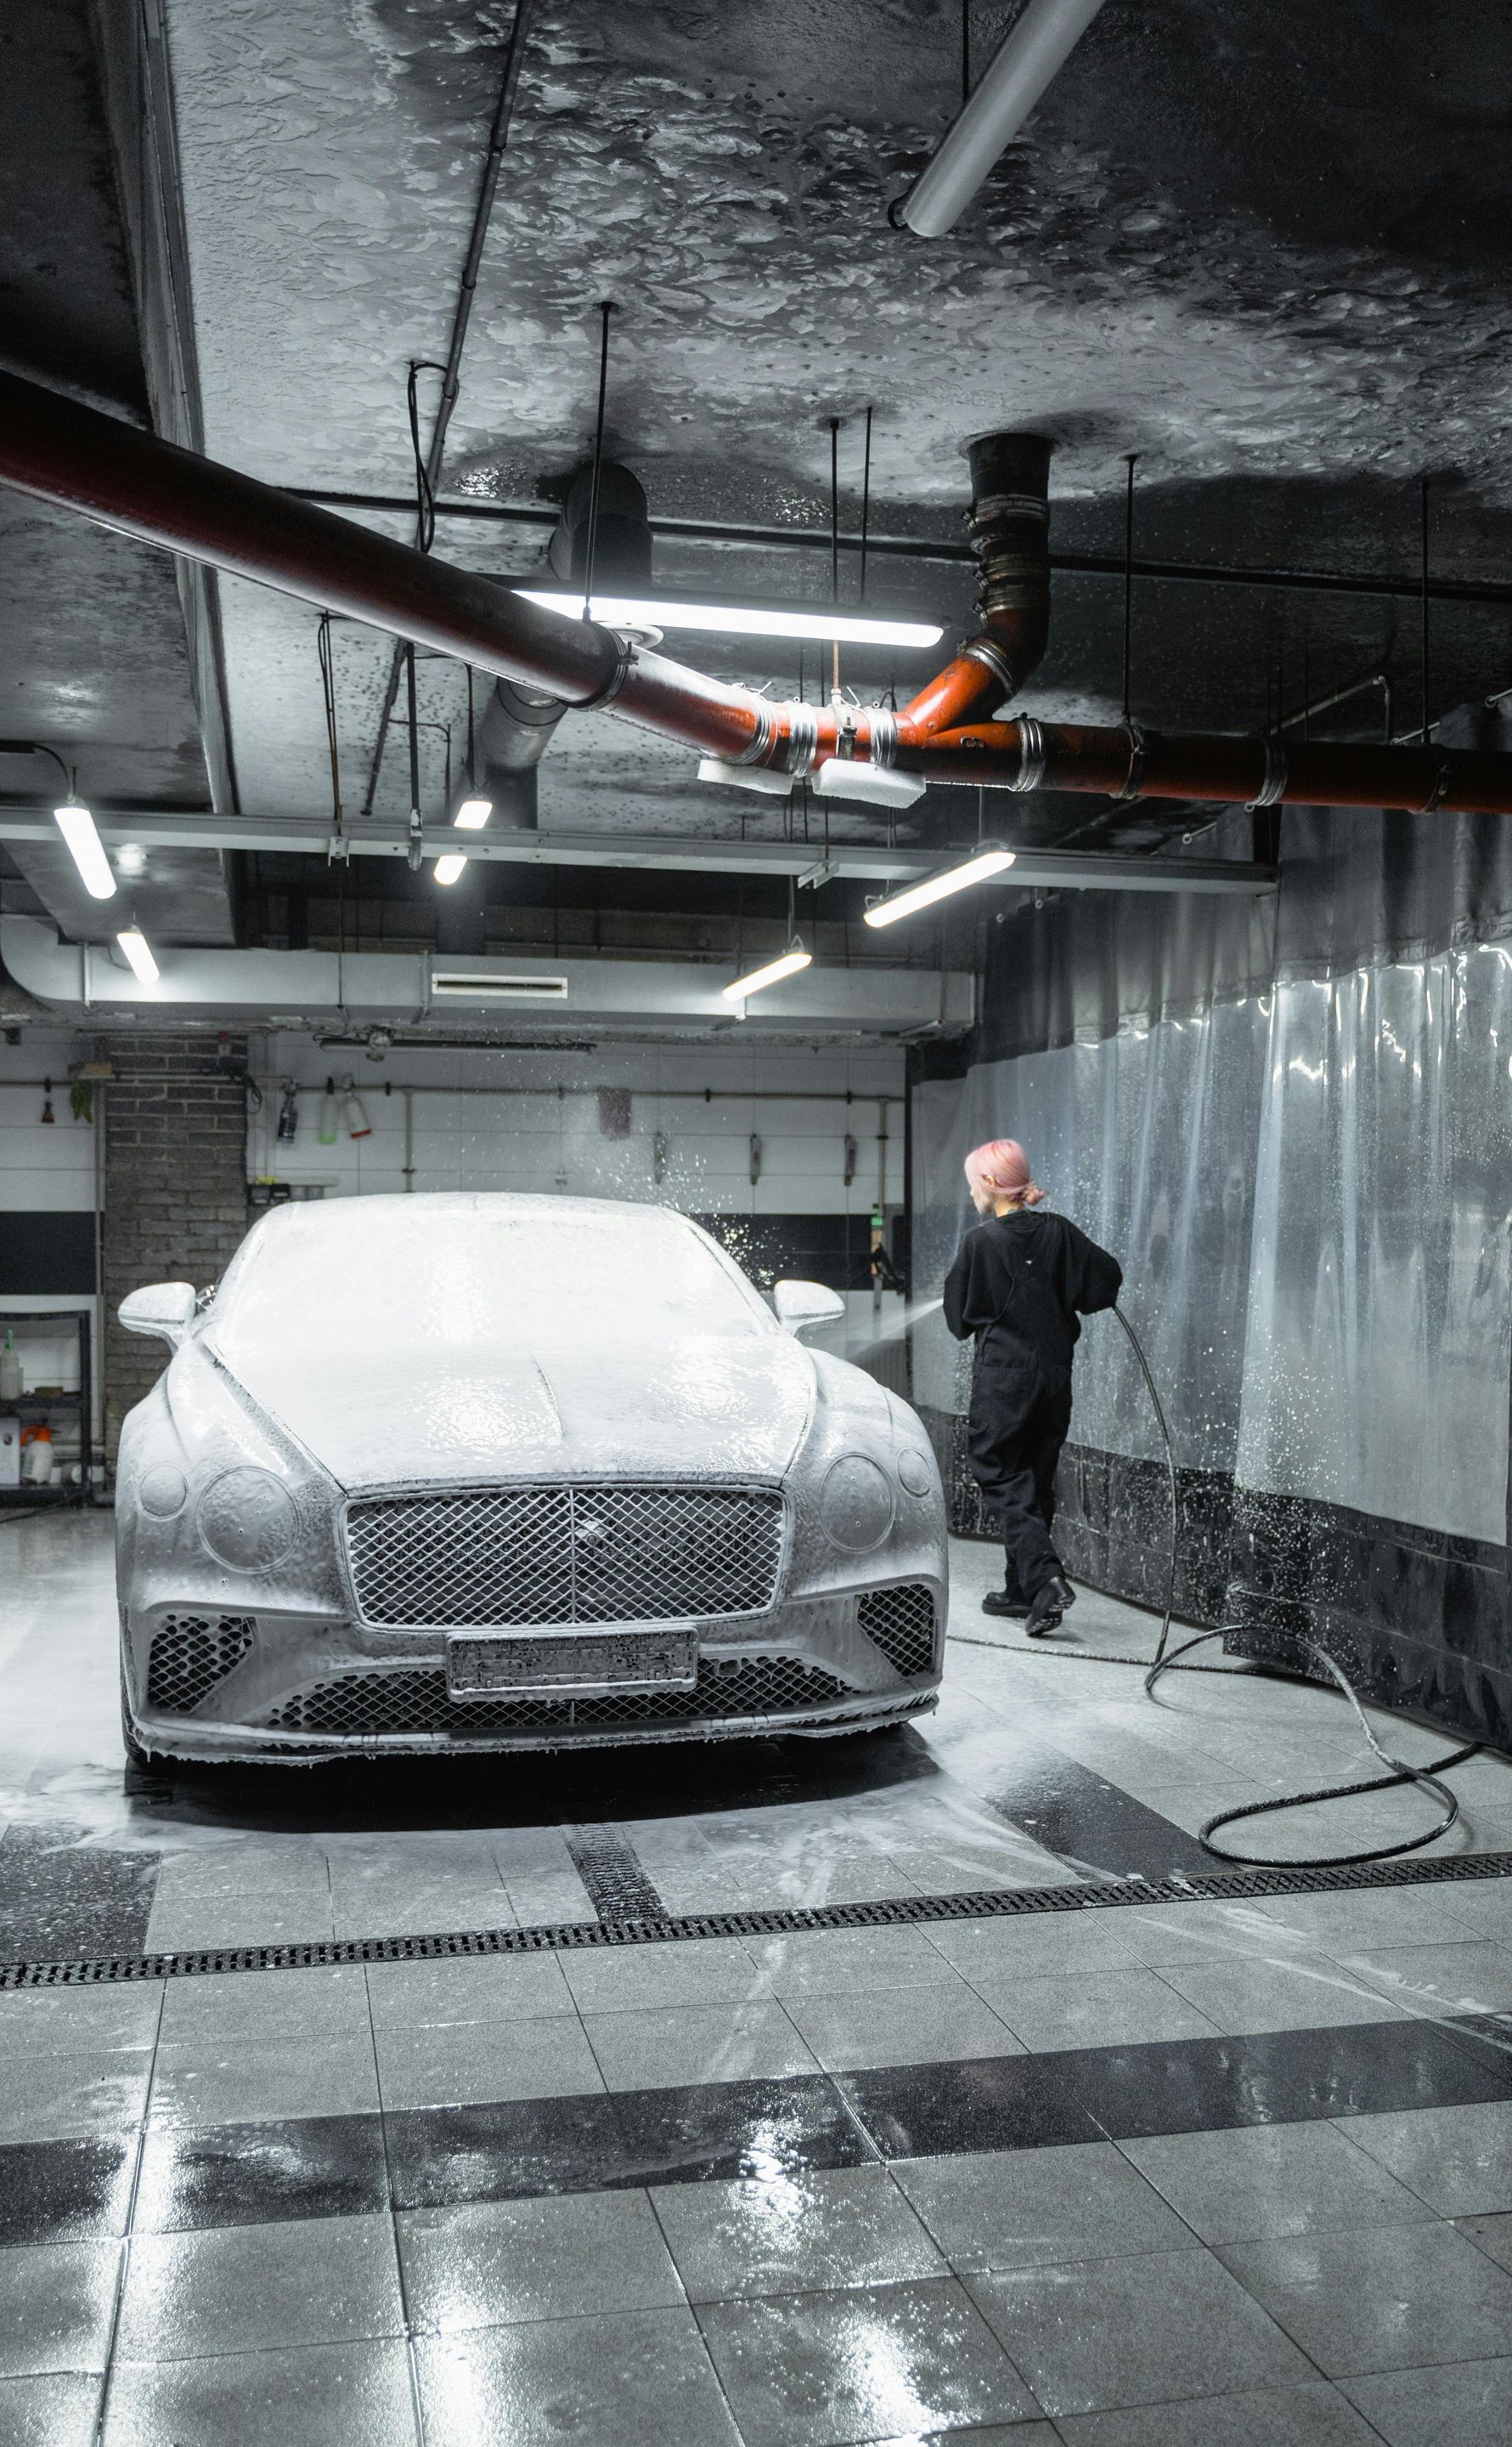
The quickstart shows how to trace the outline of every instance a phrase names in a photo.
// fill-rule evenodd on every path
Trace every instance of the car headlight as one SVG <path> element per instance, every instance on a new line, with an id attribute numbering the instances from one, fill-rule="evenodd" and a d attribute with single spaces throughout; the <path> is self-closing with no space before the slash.
<path id="1" fill-rule="evenodd" d="M 284 1560 L 299 1536 L 299 1510 L 285 1486 L 272 1472 L 250 1465 L 228 1470 L 213 1481 L 198 1500 L 198 1520 L 201 1538 L 216 1559 L 232 1569 L 247 1571 L 270 1569 Z"/>
<path id="2" fill-rule="evenodd" d="M 819 1500 L 820 1516 L 827 1535 L 840 1546 L 855 1552 L 866 1552 L 879 1544 L 891 1530 L 896 1510 L 892 1484 L 881 1467 L 862 1454 L 850 1454 L 834 1461 L 824 1478 Z"/>
<path id="3" fill-rule="evenodd" d="M 932 1457 L 917 1447 L 907 1446 L 899 1451 L 897 1462 L 898 1477 L 907 1493 L 922 1499 L 932 1493 L 935 1483 L 935 1470 Z"/>

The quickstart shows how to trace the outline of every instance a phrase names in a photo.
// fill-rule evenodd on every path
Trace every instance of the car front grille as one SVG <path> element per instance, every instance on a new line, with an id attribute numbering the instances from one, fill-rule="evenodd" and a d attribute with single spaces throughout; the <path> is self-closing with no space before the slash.
<path id="1" fill-rule="evenodd" d="M 550 1483 L 444 1494 L 360 1499 L 348 1508 L 347 1543 L 353 1585 L 363 1619 L 371 1625 L 400 1627 L 580 1624 L 718 1618 L 767 1611 L 775 1600 L 783 1546 L 783 1498 L 775 1491 L 675 1485 Z"/>
<path id="2" fill-rule="evenodd" d="M 835 1678 L 795 1658 L 752 1656 L 730 1661 L 704 1660 L 695 1690 L 461 1701 L 451 1698 L 443 1668 L 407 1668 L 357 1674 L 318 1684 L 282 1703 L 267 1720 L 271 1729 L 350 1736 L 378 1734 L 444 1734 L 462 1737 L 512 1731 L 584 1731 L 629 1726 L 685 1725 L 692 1721 L 787 1716 L 820 1710 L 857 1696 Z"/>
<path id="3" fill-rule="evenodd" d="M 255 1620 L 243 1616 L 170 1613 L 162 1618 L 149 1648 L 147 1705 L 178 1713 L 191 1712 L 244 1657 L 255 1640 Z"/>
<path id="4" fill-rule="evenodd" d="M 860 1599 L 858 1609 L 859 1625 L 901 1677 L 916 1677 L 931 1672 L 935 1661 L 935 1609 L 932 1590 L 925 1584 L 908 1584 L 866 1592 Z"/>

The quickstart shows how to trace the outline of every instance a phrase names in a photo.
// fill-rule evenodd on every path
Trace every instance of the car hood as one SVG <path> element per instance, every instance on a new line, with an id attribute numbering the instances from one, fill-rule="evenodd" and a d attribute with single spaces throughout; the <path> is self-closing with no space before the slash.
<path id="1" fill-rule="evenodd" d="M 503 1476 L 711 1474 L 775 1479 L 787 1469 L 804 1433 L 817 1395 L 813 1358 L 786 1335 L 684 1336 L 633 1341 L 510 1344 L 467 1352 L 387 1349 L 370 1354 L 274 1353 L 220 1358 L 222 1366 L 346 1488 Z"/>

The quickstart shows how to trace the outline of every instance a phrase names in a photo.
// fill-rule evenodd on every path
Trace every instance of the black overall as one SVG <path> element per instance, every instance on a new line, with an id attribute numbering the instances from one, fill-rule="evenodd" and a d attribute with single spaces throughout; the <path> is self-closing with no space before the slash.
<path id="1" fill-rule="evenodd" d="M 1009 1591 L 1031 1602 L 1046 1581 L 1064 1571 L 1052 1541 L 1055 1471 L 1070 1422 L 1072 1356 L 1080 1332 L 1079 1316 L 1109 1308 L 1116 1302 L 1123 1280 L 1118 1262 L 1061 1215 L 1025 1208 L 986 1220 L 966 1234 L 944 1284 L 944 1318 L 957 1338 L 976 1337 L 968 1429 L 968 1457 L 988 1511 L 1001 1516 L 1007 1556 Z"/>

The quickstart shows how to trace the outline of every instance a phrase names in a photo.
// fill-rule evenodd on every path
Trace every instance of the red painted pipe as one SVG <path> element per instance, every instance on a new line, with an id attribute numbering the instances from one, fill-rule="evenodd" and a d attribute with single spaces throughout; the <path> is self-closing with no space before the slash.
<path id="1" fill-rule="evenodd" d="M 370 624 L 582 707 L 594 706 L 720 758 L 782 769 L 808 768 L 840 752 L 868 758 L 874 730 L 869 710 L 781 706 L 654 654 L 628 649 L 612 631 L 529 604 L 515 594 L 19 377 L 0 374 L 0 482 L 135 538 Z M 1045 638 L 1032 554 L 1014 563 L 990 566 L 983 635 L 882 727 L 882 762 L 937 783 L 1013 788 L 1038 786 L 1116 798 L 1305 804 L 1512 814 L 1512 756 L 1434 749 L 1282 743 L 1240 736 L 1142 737 L 1126 729 L 965 720 L 1032 670 Z"/>

